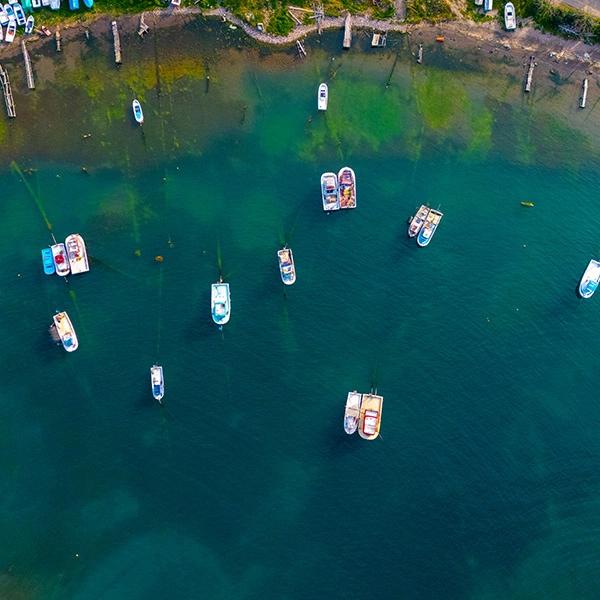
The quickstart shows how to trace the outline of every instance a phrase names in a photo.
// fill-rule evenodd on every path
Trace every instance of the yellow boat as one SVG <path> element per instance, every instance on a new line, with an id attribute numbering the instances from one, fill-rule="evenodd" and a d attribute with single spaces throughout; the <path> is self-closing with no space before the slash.
<path id="1" fill-rule="evenodd" d="M 372 440 L 378 437 L 380 429 L 383 397 L 373 394 L 363 394 L 360 408 L 359 425 L 359 434 L 363 439 Z"/>
<path id="2" fill-rule="evenodd" d="M 520 204 L 525 207 L 533 207 L 535 206 L 533 202 L 529 201 L 521 201 L 521 203 Z"/>

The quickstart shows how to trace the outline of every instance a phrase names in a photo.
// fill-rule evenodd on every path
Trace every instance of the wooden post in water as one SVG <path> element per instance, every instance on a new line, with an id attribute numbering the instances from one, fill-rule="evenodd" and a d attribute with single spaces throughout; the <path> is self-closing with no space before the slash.
<path id="1" fill-rule="evenodd" d="M 22 51 L 25 64 L 27 84 L 29 89 L 35 89 L 35 85 L 32 67 L 30 57 L 27 49 L 25 40 L 23 39 L 21 42 Z"/>
<path id="2" fill-rule="evenodd" d="M 526 80 L 525 88 L 525 92 L 527 92 L 527 93 L 531 91 L 532 81 L 535 64 L 535 58 L 534 56 L 530 56 L 530 60 L 528 72 Z"/>
<path id="3" fill-rule="evenodd" d="M 113 40 L 115 59 L 115 63 L 118 65 L 122 63 L 121 46 L 120 41 L 120 37 L 118 29 L 117 22 L 112 20 L 111 27 L 112 25 Z"/>
<path id="4" fill-rule="evenodd" d="M 6 105 L 7 113 L 10 118 L 16 118 L 16 112 L 15 108 L 14 101 L 12 94 L 11 86 L 8 74 L 4 67 L 0 65 L 0 82 L 2 89 Z"/>
<path id="5" fill-rule="evenodd" d="M 582 88 L 582 94 L 580 98 L 580 108 L 585 108 L 586 104 L 588 89 L 588 80 L 586 77 L 583 81 Z"/>
<path id="6" fill-rule="evenodd" d="M 61 44 L 61 39 L 60 28 L 58 25 L 55 33 L 56 51 L 60 53 L 62 49 Z"/>
<path id="7" fill-rule="evenodd" d="M 344 28 L 343 49 L 349 49 L 351 45 L 352 37 L 352 30 L 351 32 L 352 24 L 352 19 L 350 13 L 347 13 L 344 24 Z"/>

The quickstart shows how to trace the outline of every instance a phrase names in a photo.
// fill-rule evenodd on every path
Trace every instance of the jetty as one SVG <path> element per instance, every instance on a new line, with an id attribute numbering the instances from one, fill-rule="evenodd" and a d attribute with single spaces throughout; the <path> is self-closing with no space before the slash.
<path id="1" fill-rule="evenodd" d="M 297 40 L 296 43 L 297 48 L 300 58 L 306 57 L 307 53 L 303 44 L 300 40 Z"/>
<path id="2" fill-rule="evenodd" d="M 534 70 L 535 66 L 535 57 L 530 55 L 530 59 L 528 71 L 525 86 L 525 92 L 529 93 L 531 90 L 533 75 Z"/>
<path id="3" fill-rule="evenodd" d="M 0 82 L 2 89 L 6 105 L 7 113 L 10 118 L 16 118 L 16 113 L 15 106 L 10 82 L 9 77 L 7 72 L 1 64 L 0 67 Z"/>
<path id="4" fill-rule="evenodd" d="M 580 103 L 579 105 L 581 109 L 585 108 L 587 99 L 588 87 L 588 80 L 586 77 L 583 81 L 582 86 L 582 94 L 580 98 Z"/>
<path id="5" fill-rule="evenodd" d="M 60 29 L 58 25 L 55 33 L 56 52 L 61 52 L 62 50 Z"/>
<path id="6" fill-rule="evenodd" d="M 35 89 L 35 83 L 34 79 L 32 66 L 31 61 L 26 45 L 26 41 L 23 39 L 21 42 L 21 46 L 25 65 L 27 85 L 29 89 Z"/>
<path id="7" fill-rule="evenodd" d="M 351 46 L 352 36 L 352 18 L 350 14 L 351 13 L 347 13 L 344 23 L 344 29 L 343 48 L 348 50 Z"/>
<path id="8" fill-rule="evenodd" d="M 383 33 L 373 33 L 371 41 L 371 47 L 386 47 L 387 39 L 387 34 Z"/>
<path id="9" fill-rule="evenodd" d="M 115 59 L 115 63 L 118 65 L 122 64 L 122 57 L 121 50 L 120 35 L 118 29 L 117 22 L 113 20 L 111 24 L 113 36 L 113 40 Z"/>

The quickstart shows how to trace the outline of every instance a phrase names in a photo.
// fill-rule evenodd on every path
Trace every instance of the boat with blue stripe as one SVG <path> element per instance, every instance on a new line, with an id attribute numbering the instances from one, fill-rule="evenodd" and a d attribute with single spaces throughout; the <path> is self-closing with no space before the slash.
<path id="1" fill-rule="evenodd" d="M 54 274 L 55 272 L 54 257 L 53 259 L 52 249 L 49 247 L 41 250 L 44 272 L 45 274 L 50 275 Z"/>
<path id="2" fill-rule="evenodd" d="M 579 286 L 579 293 L 582 298 L 590 298 L 596 290 L 600 281 L 600 262 L 596 260 L 592 259 L 589 263 L 581 279 Z"/>
<path id="3" fill-rule="evenodd" d="M 151 378 L 151 384 L 153 397 L 160 403 L 162 404 L 162 399 L 164 395 L 164 377 L 163 370 L 162 366 L 158 365 L 153 365 L 150 370 Z"/>
<path id="4" fill-rule="evenodd" d="M 417 236 L 417 244 L 421 247 L 427 246 L 430 242 L 443 216 L 443 213 L 434 209 L 430 209 L 428 214 Z"/>
<path id="5" fill-rule="evenodd" d="M 218 325 L 221 326 L 229 322 L 231 309 L 230 290 L 228 283 L 223 283 L 221 279 L 220 281 L 211 285 L 211 312 L 213 321 Z"/>

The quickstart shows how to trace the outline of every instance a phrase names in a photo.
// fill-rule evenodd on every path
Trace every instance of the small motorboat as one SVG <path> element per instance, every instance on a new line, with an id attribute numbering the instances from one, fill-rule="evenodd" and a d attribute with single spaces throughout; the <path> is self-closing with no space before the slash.
<path id="1" fill-rule="evenodd" d="M 425 205 L 421 205 L 419 209 L 415 215 L 409 220 L 408 235 L 410 238 L 414 237 L 418 234 L 426 220 L 430 209 Z"/>
<path id="2" fill-rule="evenodd" d="M 354 171 L 349 167 L 343 167 L 338 174 L 339 195 L 340 201 L 340 209 L 347 209 L 356 208 L 357 203 L 356 192 L 356 177 Z"/>
<path id="3" fill-rule="evenodd" d="M 93 8 L 94 4 L 94 0 L 83 0 L 85 6 L 89 9 Z"/>
<path id="4" fill-rule="evenodd" d="M 505 27 L 507 31 L 511 31 L 516 29 L 517 24 L 516 23 L 516 17 L 514 4 L 511 2 L 507 2 L 504 7 L 504 15 Z"/>
<path id="5" fill-rule="evenodd" d="M 0 26 L 4 26 L 8 25 L 9 19 L 8 15 L 7 15 L 3 5 L 0 4 Z"/>
<path id="6" fill-rule="evenodd" d="M 535 206 L 533 202 L 529 201 L 522 201 L 520 202 L 521 206 L 528 207 L 533 207 Z"/>
<path id="7" fill-rule="evenodd" d="M 9 21 L 4 38 L 5 42 L 9 43 L 13 43 L 16 33 L 17 26 L 15 21 L 13 17 Z"/>
<path id="8" fill-rule="evenodd" d="M 380 429 L 383 397 L 373 394 L 363 394 L 360 411 L 359 426 L 359 434 L 363 439 L 372 440 L 378 437 Z"/>
<path id="9" fill-rule="evenodd" d="M 41 25 L 40 28 L 41 31 L 45 36 L 50 37 L 52 34 L 50 30 L 44 25 Z"/>
<path id="10" fill-rule="evenodd" d="M 138 124 L 142 125 L 144 121 L 144 118 L 142 108 L 140 102 L 136 99 L 135 98 L 132 102 L 132 108 L 134 116 L 135 119 Z"/>
<path id="11" fill-rule="evenodd" d="M 326 111 L 328 106 L 328 85 L 325 83 L 320 83 L 318 90 L 318 111 Z"/>
<path id="12" fill-rule="evenodd" d="M 493 10 L 493 0 L 484 0 L 483 6 L 484 8 L 484 12 L 489 12 Z"/>
<path id="13" fill-rule="evenodd" d="M 71 234 L 65 239 L 65 244 L 72 274 L 78 274 L 90 271 L 89 270 L 89 266 L 85 243 L 82 237 L 78 234 Z"/>
<path id="14" fill-rule="evenodd" d="M 29 15 L 27 18 L 24 31 L 25 34 L 29 35 L 33 32 L 35 21 L 33 15 Z"/>
<path id="15" fill-rule="evenodd" d="M 67 313 L 65 312 L 59 312 L 53 316 L 54 326 L 56 332 L 64 348 L 68 352 L 72 352 L 78 349 L 78 340 L 74 329 Z"/>
<path id="16" fill-rule="evenodd" d="M 326 211 L 339 210 L 340 206 L 338 179 L 335 173 L 330 172 L 326 172 L 321 175 L 321 189 L 323 208 Z"/>
<path id="17" fill-rule="evenodd" d="M 162 404 L 162 399 L 164 395 L 164 381 L 163 370 L 162 366 L 157 365 L 153 365 L 150 370 L 152 391 L 153 396 L 158 402 Z"/>
<path id="18" fill-rule="evenodd" d="M 596 260 L 592 259 L 589 263 L 581 279 L 579 286 L 579 293 L 582 298 L 589 298 L 593 295 L 597 288 L 600 280 L 600 262 Z"/>
<path id="19" fill-rule="evenodd" d="M 16 20 L 18 26 L 24 26 L 26 23 L 26 19 L 24 11 L 20 3 L 15 3 L 13 6 L 14 16 Z"/>
<path id="20" fill-rule="evenodd" d="M 230 319 L 231 305 L 229 284 L 220 281 L 211 285 L 211 312 L 213 320 L 217 325 L 221 326 L 227 323 Z"/>
<path id="21" fill-rule="evenodd" d="M 443 216 L 443 213 L 435 209 L 431 209 L 417 237 L 417 244 L 421 247 L 427 246 L 430 242 Z"/>
<path id="22" fill-rule="evenodd" d="M 78 10 L 79 8 L 79 0 L 69 0 L 69 6 L 70 10 Z"/>
<path id="23" fill-rule="evenodd" d="M 292 250 L 286 247 L 285 247 L 277 252 L 281 279 L 285 285 L 291 285 L 295 283 L 296 279 L 296 273 Z"/>
<path id="24" fill-rule="evenodd" d="M 50 0 L 50 8 L 53 10 L 59 10 L 61 5 L 61 0 Z"/>
<path id="25" fill-rule="evenodd" d="M 8 21 L 16 19 L 15 18 L 15 17 L 13 9 L 11 5 L 9 4 L 4 4 L 3 9 Z"/>
<path id="26" fill-rule="evenodd" d="M 175 7 L 179 7 L 181 3 L 181 0 L 171 0 L 170 5 Z"/>
<path id="27" fill-rule="evenodd" d="M 483 6 L 484 0 L 474 0 L 475 5 L 478 6 Z"/>
<path id="28" fill-rule="evenodd" d="M 65 276 L 69 274 L 70 268 L 67 254 L 66 249 L 64 244 L 59 243 L 51 246 L 51 249 L 54 261 L 56 272 L 59 276 Z"/>
<path id="29" fill-rule="evenodd" d="M 42 4 L 41 0 L 31 0 L 32 7 L 33 9 L 37 9 L 41 8 Z"/>
<path id="30" fill-rule="evenodd" d="M 356 432 L 359 423 L 362 394 L 354 391 L 348 393 L 345 407 L 344 422 L 344 429 L 346 433 L 351 435 Z"/>
<path id="31" fill-rule="evenodd" d="M 45 274 L 50 275 L 54 274 L 55 272 L 54 257 L 53 259 L 52 249 L 48 247 L 41 250 L 44 272 Z"/>

